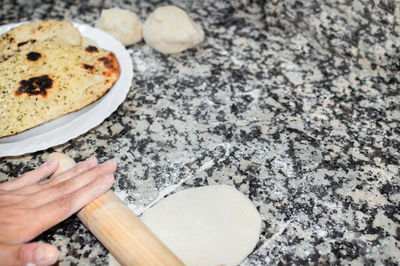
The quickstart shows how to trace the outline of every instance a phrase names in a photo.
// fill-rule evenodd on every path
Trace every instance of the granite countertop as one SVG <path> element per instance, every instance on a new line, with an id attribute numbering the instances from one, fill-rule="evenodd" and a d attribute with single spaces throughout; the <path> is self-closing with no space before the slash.
<path id="1" fill-rule="evenodd" d="M 135 74 L 132 87 L 124 103 L 98 127 L 60 146 L 18 157 L 1 158 L 0 181 L 12 178 L 41 164 L 48 153 L 55 151 L 65 152 L 78 161 L 95 154 L 101 162 L 113 157 L 119 162 L 114 191 L 138 214 L 157 199 L 181 189 L 196 186 L 222 184 L 234 186 L 246 194 L 257 207 L 263 219 L 262 235 L 254 252 L 244 261 L 243 265 L 296 264 L 319 263 L 323 264 L 394 265 L 400 263 L 400 184 L 399 179 L 400 141 L 400 2 L 395 0 L 315 1 L 223 1 L 168 1 L 185 9 L 205 30 L 206 40 L 198 47 L 173 56 L 164 56 L 142 43 L 127 47 L 133 61 Z M 103 8 L 119 7 L 135 11 L 143 21 L 157 7 L 168 3 L 163 1 L 125 1 L 121 0 L 91 1 L 16 1 L 6 0 L 1 3 L 0 24 L 37 19 L 64 19 L 94 25 Z M 60 265 L 90 264 L 103 266 L 108 260 L 108 253 L 74 215 L 37 238 L 57 245 L 61 252 Z"/>

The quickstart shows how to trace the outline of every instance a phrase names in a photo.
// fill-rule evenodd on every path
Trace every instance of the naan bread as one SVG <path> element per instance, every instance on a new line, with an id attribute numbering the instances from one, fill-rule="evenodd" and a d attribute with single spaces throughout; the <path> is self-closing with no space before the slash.
<path id="1" fill-rule="evenodd" d="M 50 39 L 63 43 L 73 45 L 82 45 L 82 40 L 80 32 L 70 23 L 66 21 L 45 20 L 43 21 L 35 22 L 21 25 L 0 36 L 0 62 L 7 59 L 9 57 L 26 49 L 28 49 L 37 42 L 41 42 Z"/>
<path id="2" fill-rule="evenodd" d="M 77 46 L 52 40 L 47 40 L 40 42 L 36 42 L 29 47 L 0 63 L 0 137 L 16 134 L 69 113 L 79 110 L 101 98 L 112 86 L 119 76 L 120 71 L 118 61 L 113 53 L 93 46 Z"/>

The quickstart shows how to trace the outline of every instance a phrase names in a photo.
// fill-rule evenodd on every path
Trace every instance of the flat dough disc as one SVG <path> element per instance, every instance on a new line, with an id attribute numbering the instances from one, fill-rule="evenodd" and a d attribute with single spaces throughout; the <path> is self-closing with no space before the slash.
<path id="1" fill-rule="evenodd" d="M 253 203 L 243 194 L 234 188 L 226 185 L 217 185 L 188 189 L 174 194 L 161 201 L 142 215 L 141 219 L 187 266 L 198 265 L 237 265 L 252 252 L 258 241 L 261 229 L 261 218 Z"/>

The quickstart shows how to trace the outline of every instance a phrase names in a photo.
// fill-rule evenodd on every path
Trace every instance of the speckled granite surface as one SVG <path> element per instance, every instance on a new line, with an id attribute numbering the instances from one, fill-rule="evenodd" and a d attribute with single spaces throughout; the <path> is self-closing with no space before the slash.
<path id="1" fill-rule="evenodd" d="M 256 250 L 244 261 L 242 265 L 292 264 L 315 264 L 394 265 L 400 263 L 400 185 L 399 181 L 400 139 L 400 4 L 397 0 L 356 1 L 206 1 L 171 2 L 186 9 L 204 28 L 207 38 L 199 47 L 174 56 L 163 56 L 142 43 L 129 47 L 135 70 L 134 84 L 125 102 L 104 123 L 85 134 L 65 144 L 45 151 L 14 158 L 1 158 L 0 180 L 14 177 L 39 165 L 50 151 L 62 151 L 79 160 L 95 155 L 102 161 L 114 156 L 119 162 L 115 191 L 139 214 L 157 198 L 187 187 L 217 184 L 228 184 L 236 187 L 249 196 L 261 213 L 265 225 Z M 0 24 L 46 18 L 65 19 L 94 25 L 102 8 L 121 7 L 137 12 L 143 21 L 155 7 L 167 3 L 160 1 L 37 1 L 6 1 L 1 1 Z M 74 216 L 43 234 L 38 238 L 56 244 L 62 252 L 61 265 L 87 264 L 104 265 L 108 260 L 107 252 Z"/>

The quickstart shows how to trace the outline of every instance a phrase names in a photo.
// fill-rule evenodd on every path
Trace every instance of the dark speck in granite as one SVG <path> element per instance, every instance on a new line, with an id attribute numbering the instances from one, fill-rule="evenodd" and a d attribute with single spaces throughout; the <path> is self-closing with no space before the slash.
<path id="1" fill-rule="evenodd" d="M 263 217 L 263 228 L 258 246 L 242 265 L 312 264 L 397 265 L 400 261 L 400 184 L 399 180 L 400 142 L 400 2 L 395 0 L 309 1 L 163 1 L 11 1 L 5 0 L 0 11 L 0 24 L 39 19 L 64 19 L 94 25 L 103 8 L 120 7 L 138 13 L 142 21 L 159 5 L 174 4 L 186 9 L 192 18 L 203 26 L 207 38 L 201 45 L 177 55 L 165 56 L 149 48 L 144 42 L 128 47 L 134 66 L 135 75 L 132 88 L 125 102 L 99 126 L 61 146 L 15 158 L 1 158 L 0 180 L 7 180 L 39 165 L 51 151 L 63 151 L 78 161 L 95 154 L 101 162 L 114 156 L 119 162 L 114 191 L 139 215 L 151 204 L 170 193 L 189 187 L 218 184 L 228 184 L 236 187 L 251 199 Z M 61 265 L 93 264 L 102 265 L 108 261 L 107 252 L 74 216 L 37 237 L 54 244 L 61 250 Z"/>

